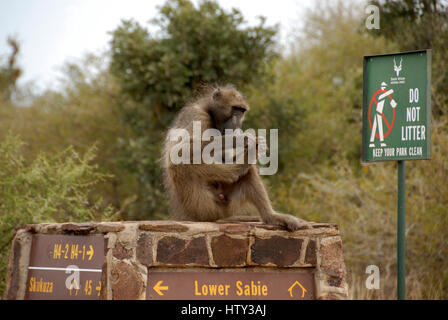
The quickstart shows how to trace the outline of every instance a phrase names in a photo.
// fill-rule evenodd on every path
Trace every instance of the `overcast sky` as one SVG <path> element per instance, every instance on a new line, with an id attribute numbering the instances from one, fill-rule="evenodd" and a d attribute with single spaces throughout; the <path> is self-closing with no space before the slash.
<path id="1" fill-rule="evenodd" d="M 134 18 L 143 25 L 156 16 L 158 11 L 157 7 L 166 1 L 164 0 L 34 0 L 0 1 L 0 55 L 10 54 L 10 49 L 6 42 L 7 37 L 12 35 L 17 37 L 21 45 L 21 50 L 18 61 L 24 72 L 19 84 L 33 80 L 39 88 L 51 87 L 55 82 L 62 66 L 65 61 L 72 61 L 83 56 L 87 52 L 99 53 L 107 47 L 111 36 L 107 32 L 115 29 L 122 19 Z M 260 0 L 256 1 L 240 0 L 219 0 L 220 5 L 226 9 L 239 8 L 250 25 L 258 23 L 256 17 L 260 15 L 267 17 L 268 26 L 280 22 L 282 39 L 286 39 L 292 28 L 298 25 L 305 8 L 312 6 L 312 0 L 301 1 L 297 0 Z"/>

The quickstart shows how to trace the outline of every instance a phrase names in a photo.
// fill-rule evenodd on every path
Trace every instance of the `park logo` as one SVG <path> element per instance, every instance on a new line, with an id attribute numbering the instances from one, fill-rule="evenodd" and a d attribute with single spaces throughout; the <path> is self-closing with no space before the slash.
<path id="1" fill-rule="evenodd" d="M 401 56 L 399 65 L 398 66 L 394 57 L 393 61 L 394 65 L 393 66 L 393 71 L 395 72 L 396 76 L 390 78 L 390 84 L 405 84 L 406 77 L 400 77 L 399 75 L 400 73 L 403 69 L 403 59 Z"/>
<path id="2" fill-rule="evenodd" d="M 396 64 L 395 58 L 393 59 L 394 63 L 394 71 L 396 72 L 396 76 L 398 77 L 400 72 L 402 69 L 402 57 L 400 61 L 400 65 L 398 67 Z"/>

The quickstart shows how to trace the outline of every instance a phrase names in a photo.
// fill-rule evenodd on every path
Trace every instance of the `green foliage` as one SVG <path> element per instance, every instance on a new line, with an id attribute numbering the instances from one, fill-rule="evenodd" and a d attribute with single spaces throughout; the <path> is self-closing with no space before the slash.
<path id="1" fill-rule="evenodd" d="M 3 279 L 6 269 L 8 249 L 16 228 L 28 224 L 57 221 L 98 221 L 111 219 L 113 211 L 110 206 L 105 206 L 101 198 L 93 199 L 88 194 L 96 184 L 110 176 L 99 172 L 97 166 L 91 164 L 97 151 L 95 147 L 91 148 L 82 156 L 70 148 L 51 156 L 40 154 L 31 162 L 26 162 L 22 154 L 24 144 L 19 137 L 8 134 L 4 140 L 0 142 L 0 259 L 0 274 Z"/>
<path id="2" fill-rule="evenodd" d="M 92 147 L 82 156 L 75 152 L 71 147 L 51 157 L 41 154 L 33 161 L 27 165 L 21 153 L 24 143 L 17 137 L 8 134 L 5 140 L 0 143 L 0 173 L 2 220 L 1 228 L 3 232 L 25 223 L 37 223 L 49 220 L 58 220 L 62 217 L 72 219 L 76 221 L 101 219 L 107 216 L 100 212 L 100 202 L 90 203 L 87 191 L 100 181 L 107 179 L 107 175 L 97 172 L 97 166 L 90 164 L 95 156 L 96 148 Z"/>
<path id="3" fill-rule="evenodd" d="M 203 83 L 230 82 L 240 86 L 262 79 L 266 72 L 266 67 L 275 55 L 274 48 L 274 37 L 277 31 L 275 27 L 266 27 L 263 17 L 259 25 L 254 27 L 244 27 L 244 20 L 241 13 L 235 9 L 228 13 L 214 1 L 201 1 L 197 9 L 189 0 L 169 0 L 160 9 L 160 16 L 152 20 L 152 24 L 158 28 L 159 36 L 152 36 L 149 31 L 133 21 L 124 21 L 113 33 L 113 38 L 111 43 L 112 57 L 111 69 L 120 81 L 123 91 L 129 94 L 137 101 L 142 102 L 158 116 L 165 110 L 178 110 L 190 97 L 192 92 L 200 87 Z"/>
<path id="4" fill-rule="evenodd" d="M 248 92 L 248 97 L 251 107 L 244 124 L 244 128 L 264 129 L 268 129 L 267 143 L 270 143 L 269 129 L 278 129 L 278 143 L 279 165 L 277 175 L 281 176 L 300 163 L 300 159 L 296 156 L 300 151 L 300 147 L 298 141 L 301 141 L 301 136 L 303 132 L 306 121 L 306 115 L 301 101 L 294 99 L 286 94 L 274 84 L 282 77 L 277 74 L 278 78 L 273 77 L 274 81 L 271 85 L 267 84 L 260 88 L 254 88 Z M 275 176 L 271 176 L 267 179 L 275 179 Z M 282 62 L 278 62 L 276 66 Z"/>
<path id="5" fill-rule="evenodd" d="M 268 87 L 260 90 L 261 98 L 254 98 L 257 104 L 266 101 L 268 95 L 280 95 L 294 101 L 300 110 L 300 115 L 292 116 L 279 126 L 279 136 L 294 123 L 300 123 L 301 130 L 295 130 L 284 137 L 288 142 L 288 150 L 293 150 L 287 162 L 292 164 L 286 170 L 314 171 L 317 164 L 334 165 L 345 159 L 349 159 L 355 166 L 359 165 L 361 142 L 359 134 L 361 129 L 362 83 L 362 55 L 390 52 L 397 49 L 395 45 L 380 37 L 374 41 L 358 28 L 363 13 L 362 8 L 351 3 L 339 2 L 333 5 L 318 3 L 315 8 L 308 11 L 303 22 L 305 26 L 296 37 L 289 54 L 277 63 L 275 69 L 275 83 Z M 282 112 L 278 108 L 277 113 Z"/>
<path id="6" fill-rule="evenodd" d="M 70 147 L 79 154 L 85 154 L 93 144 L 97 147 L 96 157 L 92 160 L 94 164 L 106 172 L 110 173 L 114 176 L 101 182 L 91 191 L 96 195 L 101 196 L 106 203 L 110 204 L 125 217 L 132 208 L 138 192 L 138 185 L 135 177 L 129 174 L 123 169 L 127 156 L 126 151 L 128 147 L 122 143 L 132 136 L 130 128 L 122 123 L 120 108 L 125 107 L 131 107 L 134 103 L 122 96 L 115 79 L 108 71 L 107 56 L 90 54 L 78 61 L 72 61 L 63 66 L 60 81 L 56 89 L 50 89 L 38 95 L 27 97 L 31 101 L 30 106 L 24 107 L 16 103 L 0 103 L 0 137 L 6 136 L 7 132 L 11 131 L 16 135 L 20 135 L 21 139 L 26 142 L 26 146 L 22 151 L 25 161 L 29 162 L 36 158 L 42 151 L 49 155 L 56 154 Z"/>
<path id="7" fill-rule="evenodd" d="M 166 219 L 169 214 L 169 207 L 163 185 L 162 173 L 161 166 L 159 161 L 161 156 L 161 142 L 164 138 L 161 133 L 155 133 L 150 136 L 136 137 L 125 140 L 121 140 L 122 145 L 125 150 L 120 165 L 129 173 L 136 178 L 137 185 L 134 190 L 134 196 L 127 199 L 132 200 L 129 204 L 129 208 L 122 212 L 122 218 L 129 220 L 162 219 Z"/>
<path id="8" fill-rule="evenodd" d="M 448 68 L 448 61 L 446 58 L 448 55 L 448 2 L 439 0 L 403 0 L 399 1 L 385 0 L 371 2 L 380 7 L 381 29 L 371 33 L 374 35 L 380 34 L 396 42 L 399 46 L 400 50 L 405 51 L 424 49 L 432 49 L 432 81 L 434 90 L 433 95 L 433 115 L 448 114 L 448 97 L 447 93 L 448 81 L 448 75 L 446 71 Z"/>

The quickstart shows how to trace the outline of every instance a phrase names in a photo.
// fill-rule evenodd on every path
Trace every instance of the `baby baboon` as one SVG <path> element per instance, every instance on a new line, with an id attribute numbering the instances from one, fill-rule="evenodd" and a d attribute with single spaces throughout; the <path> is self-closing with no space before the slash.
<path id="1" fill-rule="evenodd" d="M 252 204 L 258 211 L 262 221 L 268 224 L 283 226 L 290 230 L 296 230 L 301 227 L 309 227 L 306 222 L 291 215 L 278 213 L 274 211 L 256 165 L 245 160 L 242 164 L 236 163 L 196 163 L 192 161 L 187 164 L 174 164 L 170 157 L 172 149 L 179 142 L 170 140 L 172 130 L 183 129 L 189 133 L 188 150 L 191 150 L 190 159 L 192 159 L 194 150 L 194 144 L 200 147 L 199 152 L 203 150 L 205 145 L 204 141 L 195 141 L 193 121 L 200 121 L 201 134 L 208 129 L 217 129 L 222 135 L 223 156 L 226 151 L 224 140 L 226 138 L 225 129 L 241 129 L 245 112 L 250 109 L 242 95 L 232 85 L 213 89 L 208 89 L 206 93 L 195 101 L 185 106 L 174 120 L 166 139 L 163 154 L 163 161 L 165 185 L 169 195 L 174 218 L 181 220 L 206 221 L 214 221 L 232 216 L 240 213 L 242 208 L 247 204 Z M 265 141 L 250 135 L 248 140 L 255 140 L 257 147 L 264 147 Z M 249 143 L 245 140 L 244 147 L 245 154 L 249 149 Z"/>

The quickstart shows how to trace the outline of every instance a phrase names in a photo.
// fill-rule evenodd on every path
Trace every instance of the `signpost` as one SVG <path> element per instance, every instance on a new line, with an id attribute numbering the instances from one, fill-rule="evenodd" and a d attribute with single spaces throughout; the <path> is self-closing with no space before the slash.
<path id="1" fill-rule="evenodd" d="M 362 143 L 362 160 L 366 162 L 387 161 L 398 161 L 397 253 L 397 287 L 398 299 L 405 299 L 405 160 L 431 159 L 431 50 L 420 50 L 416 51 L 370 56 L 365 56 L 363 66 L 363 120 Z"/>
<path id="2" fill-rule="evenodd" d="M 101 279 L 102 267 L 105 257 L 105 240 L 103 235 L 91 235 L 87 236 L 73 235 L 51 235 L 35 234 L 33 237 L 26 286 L 26 292 L 25 299 L 29 300 L 72 299 L 95 300 L 99 299 L 101 288 Z"/>
<path id="3" fill-rule="evenodd" d="M 148 278 L 147 292 L 146 296 L 148 300 L 306 300 L 315 299 L 314 288 L 314 274 L 310 272 L 307 273 L 303 272 L 247 272 L 223 270 L 219 271 L 198 272 L 186 271 L 149 271 Z"/>

